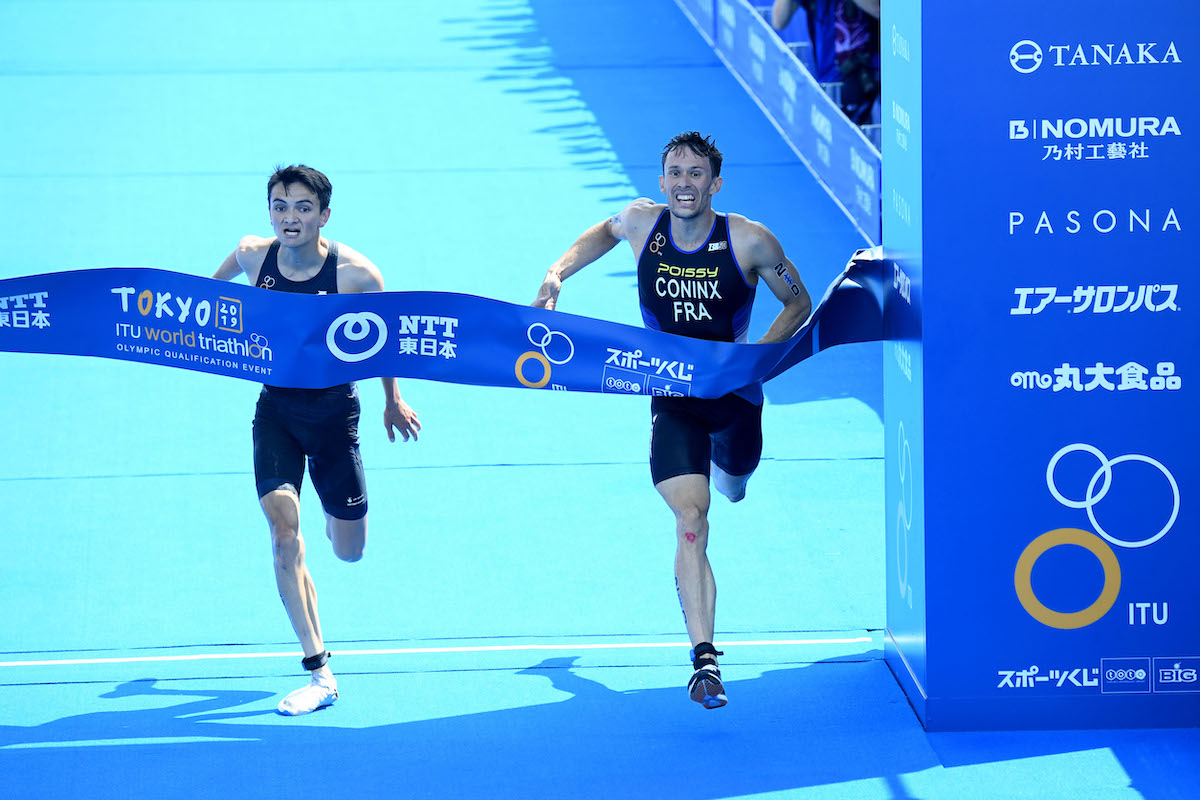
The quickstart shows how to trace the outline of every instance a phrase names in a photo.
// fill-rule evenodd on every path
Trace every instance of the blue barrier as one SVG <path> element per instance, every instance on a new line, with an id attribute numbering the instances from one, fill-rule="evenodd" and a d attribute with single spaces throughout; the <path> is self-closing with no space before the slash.
<path id="1" fill-rule="evenodd" d="M 675 0 L 741 82 L 791 146 L 869 241 L 878 245 L 882 239 L 880 199 L 881 155 L 858 127 L 851 123 L 748 0 Z"/>
<path id="2" fill-rule="evenodd" d="M 1200 427 L 1191 395 L 1200 345 L 1200 329 L 1187 302 L 1194 278 L 1196 199 L 1196 154 L 1185 137 L 1195 132 L 1200 10 L 1174 0 L 1146 0 L 1131 17 L 1126 2 L 1094 0 L 1083 14 L 1076 5 L 1012 0 L 1001 13 L 967 4 L 884 2 L 884 251 L 894 263 L 885 301 L 885 399 L 888 662 L 927 730 L 1187 726 L 1200 725 L 1200 539 L 1194 506 Z"/>

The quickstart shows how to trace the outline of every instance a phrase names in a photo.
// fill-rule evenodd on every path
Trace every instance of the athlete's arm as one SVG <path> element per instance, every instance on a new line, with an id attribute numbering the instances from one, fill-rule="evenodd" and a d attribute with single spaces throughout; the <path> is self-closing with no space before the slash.
<path id="1" fill-rule="evenodd" d="M 811 313 L 812 305 L 810 296 L 800 277 L 795 265 L 788 259 L 776 237 L 763 225 L 740 217 L 737 221 L 738 235 L 732 240 L 745 242 L 748 258 L 742 263 L 749 263 L 751 271 L 763 280 L 784 306 L 758 344 L 764 344 L 785 341 L 795 334 Z"/>
<path id="2" fill-rule="evenodd" d="M 554 309 L 562 283 L 565 279 L 602 257 L 621 241 L 629 239 L 638 226 L 647 206 L 652 206 L 654 202 L 646 198 L 638 198 L 630 203 L 623 211 L 587 229 L 576 241 L 549 269 L 535 299 L 531 305 L 550 310 Z"/>
<path id="3" fill-rule="evenodd" d="M 235 249 L 222 263 L 215 272 L 212 277 L 218 280 L 231 280 L 243 272 L 240 265 L 237 260 L 237 252 Z"/>
<path id="4" fill-rule="evenodd" d="M 220 265 L 212 277 L 219 280 L 231 280 L 245 272 L 252 285 L 265 257 L 266 250 L 273 239 L 268 239 L 254 235 L 247 235 L 241 239 L 238 246 Z"/>
<path id="5" fill-rule="evenodd" d="M 384 282 L 381 272 L 372 262 L 356 251 L 342 244 L 339 254 L 339 263 L 337 276 L 339 293 L 384 292 Z M 389 440 L 394 443 L 397 430 L 405 442 L 411 437 L 415 442 L 422 427 L 415 411 L 403 401 L 395 377 L 382 377 L 381 381 L 385 399 L 384 424 Z"/>

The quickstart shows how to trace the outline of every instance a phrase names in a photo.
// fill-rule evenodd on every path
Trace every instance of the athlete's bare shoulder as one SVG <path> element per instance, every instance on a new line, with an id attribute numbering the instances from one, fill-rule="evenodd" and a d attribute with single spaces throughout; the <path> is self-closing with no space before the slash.
<path id="1" fill-rule="evenodd" d="M 648 198 L 640 197 L 632 201 L 620 212 L 608 221 L 609 232 L 618 238 L 628 240 L 636 251 L 640 251 L 645 240 L 665 206 Z"/>
<path id="2" fill-rule="evenodd" d="M 733 235 L 741 234 L 744 237 L 759 238 L 765 234 L 770 236 L 770 231 L 763 224 L 738 213 L 727 212 L 728 227 Z"/>
<path id="3" fill-rule="evenodd" d="M 234 254 L 238 265 L 246 275 L 249 283 L 255 285 L 259 274 L 271 244 L 275 242 L 275 237 L 263 237 L 252 234 L 242 237 Z"/>
<path id="4" fill-rule="evenodd" d="M 342 243 L 338 243 L 338 290 L 342 293 L 371 292 L 383 291 L 384 285 L 382 275 L 378 267 L 360 252 Z"/>
<path id="5" fill-rule="evenodd" d="M 645 197 L 639 197 L 631 202 L 622 213 L 626 215 L 630 221 L 636 224 L 647 224 L 652 225 L 666 207 L 666 205 Z"/>
<path id="6" fill-rule="evenodd" d="M 750 219 L 742 215 L 730 212 L 726 215 L 732 245 L 740 262 L 755 266 L 762 266 L 765 261 L 777 259 L 782 250 L 776 237 L 764 224 Z"/>
<path id="7" fill-rule="evenodd" d="M 265 253 L 276 239 L 275 237 L 263 237 L 253 234 L 244 236 L 239 242 L 238 247 L 239 254 L 250 255 L 260 253 L 265 257 Z"/>

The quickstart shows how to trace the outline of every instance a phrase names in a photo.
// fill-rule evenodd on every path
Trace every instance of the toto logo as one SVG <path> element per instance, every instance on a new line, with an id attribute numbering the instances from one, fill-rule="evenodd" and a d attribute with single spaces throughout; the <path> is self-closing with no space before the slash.
<path id="1" fill-rule="evenodd" d="M 1047 626 L 1060 629 L 1076 629 L 1092 624 L 1104 616 L 1116 601 L 1121 585 L 1121 568 L 1109 543 L 1128 549 L 1142 548 L 1155 543 L 1170 531 L 1178 517 L 1180 505 L 1180 492 L 1175 478 L 1162 463 L 1146 455 L 1130 454 L 1110 459 L 1096 447 L 1081 443 L 1075 443 L 1062 448 L 1050 459 L 1046 472 L 1046 482 L 1051 495 L 1062 505 L 1069 508 L 1086 510 L 1090 522 L 1099 535 L 1077 528 L 1060 528 L 1040 535 L 1024 549 L 1016 565 L 1014 583 L 1018 599 L 1030 616 Z M 1156 468 L 1166 480 L 1172 492 L 1172 505 L 1167 521 L 1156 533 L 1143 539 L 1130 541 L 1117 537 L 1100 525 L 1093 508 L 1108 495 L 1114 479 L 1114 467 L 1129 462 L 1141 462 Z M 1091 605 L 1077 612 L 1058 612 L 1047 607 L 1037 597 L 1032 586 L 1032 573 L 1037 560 L 1048 551 L 1062 545 L 1074 545 L 1087 550 L 1095 556 L 1103 568 L 1104 581 L 1100 594 Z M 1065 495 L 1056 483 L 1055 469 L 1063 457 L 1074 452 L 1083 452 L 1095 457 L 1099 463 L 1088 484 L 1083 499 L 1074 499 Z"/>
<path id="2" fill-rule="evenodd" d="M 1009 56 L 1012 67 L 1019 73 L 1026 74 L 1036 71 L 1041 65 L 1043 61 L 1043 53 L 1039 45 L 1031 40 L 1026 39 L 1018 42 L 1011 48 Z"/>
<path id="3" fill-rule="evenodd" d="M 341 361 L 351 363 L 366 360 L 381 350 L 387 338 L 387 326 L 381 317 L 371 312 L 348 312 L 337 317 L 329 326 L 326 337 L 326 343 L 330 352 Z M 362 348 L 352 348 L 349 352 L 338 342 L 339 336 L 351 343 L 371 342 Z M 376 332 L 374 342 L 370 341 L 370 335 L 372 331 Z"/>

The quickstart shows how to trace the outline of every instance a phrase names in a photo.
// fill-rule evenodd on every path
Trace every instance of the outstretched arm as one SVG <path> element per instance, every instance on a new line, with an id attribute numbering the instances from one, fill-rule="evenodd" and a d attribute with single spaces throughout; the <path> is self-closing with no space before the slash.
<path id="1" fill-rule="evenodd" d="M 587 229 L 576 241 L 549 269 L 534 301 L 532 306 L 553 310 L 563 281 L 567 278 L 600 258 L 612 249 L 619 241 L 628 239 L 642 209 L 654 204 L 646 198 L 639 198 L 628 205 L 622 212 Z"/>

